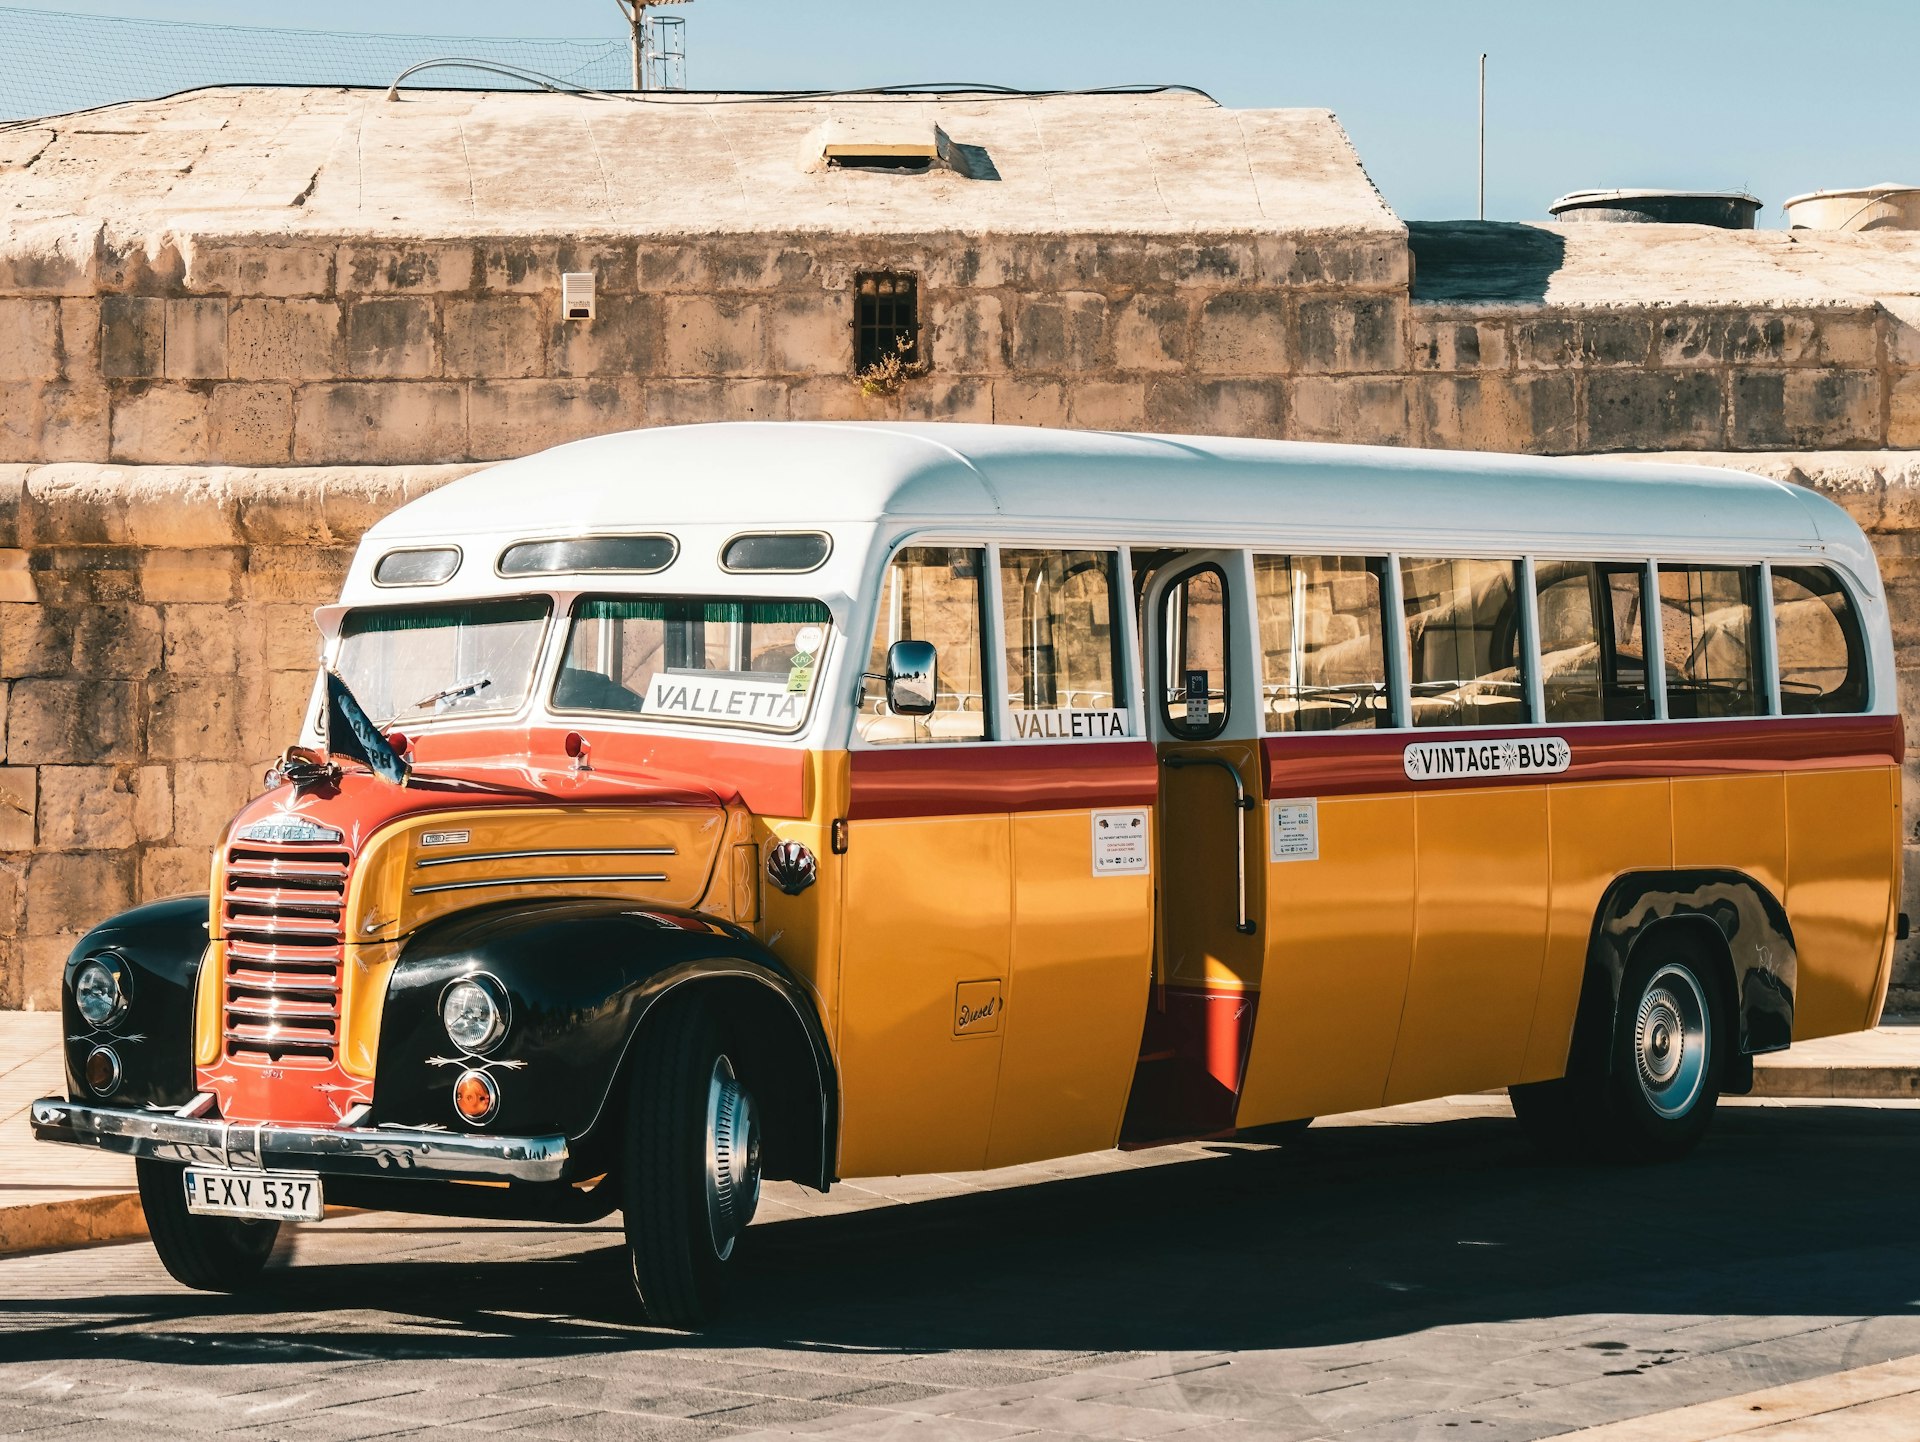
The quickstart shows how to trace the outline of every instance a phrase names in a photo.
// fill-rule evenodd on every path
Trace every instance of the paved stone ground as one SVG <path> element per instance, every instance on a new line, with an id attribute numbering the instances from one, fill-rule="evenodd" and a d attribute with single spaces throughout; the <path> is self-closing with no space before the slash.
<path id="1" fill-rule="evenodd" d="M 753 1262 L 726 1324 L 696 1338 L 635 1324 L 612 1229 L 467 1225 L 372 1214 L 305 1230 L 265 1297 L 246 1307 L 176 1289 L 142 1242 L 0 1260 L 0 1435 L 103 1438 L 233 1430 L 264 1438 L 335 1439 L 402 1435 L 689 1439 L 800 1432 L 852 1437 L 1305 1439 L 1534 1438 L 1669 1412 L 1642 1435 L 1671 1441 L 1741 1432 L 1760 1439 L 1920 1436 L 1920 1332 L 1920 1255 L 1911 1244 L 1912 1199 L 1920 1189 L 1920 1105 L 1750 1102 L 1729 1107 L 1696 1157 L 1675 1167 L 1615 1170 L 1538 1163 L 1497 1101 L 1472 1099 L 1339 1119 L 1282 1148 L 1199 1146 L 1077 1163 L 1078 1174 L 1011 1187 L 980 1177 L 839 1190 L 813 1215 L 785 1188 L 750 1238 Z"/>

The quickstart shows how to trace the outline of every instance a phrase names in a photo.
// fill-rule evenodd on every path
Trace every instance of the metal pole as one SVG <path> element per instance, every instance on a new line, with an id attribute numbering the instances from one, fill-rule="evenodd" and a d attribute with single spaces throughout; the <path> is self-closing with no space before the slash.
<path id="1" fill-rule="evenodd" d="M 630 26 L 630 49 L 632 88 L 636 91 L 644 89 L 643 52 L 642 30 L 644 21 L 644 8 L 640 0 L 616 0 Z"/>
<path id="2" fill-rule="evenodd" d="M 1482 52 L 1479 62 L 1479 122 L 1478 167 L 1478 219 L 1485 221 L 1485 178 L 1486 174 L 1485 155 L 1486 125 L 1486 68 L 1487 54 Z"/>

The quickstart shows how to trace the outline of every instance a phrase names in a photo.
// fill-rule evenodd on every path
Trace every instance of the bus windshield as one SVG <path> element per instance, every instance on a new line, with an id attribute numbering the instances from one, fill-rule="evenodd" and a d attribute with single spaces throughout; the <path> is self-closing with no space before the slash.
<path id="1" fill-rule="evenodd" d="M 358 609 L 343 618 L 334 668 L 379 725 L 428 721 L 442 717 L 510 713 L 518 709 L 530 690 L 551 609 L 550 600 L 542 597 L 441 605 Z"/>
<path id="2" fill-rule="evenodd" d="M 566 652 L 552 698 L 555 710 L 610 713 L 785 732 L 795 731 L 806 722 L 818 669 L 831 628 L 827 606 L 814 600 L 743 600 L 630 598 L 582 598 L 573 611 Z"/>

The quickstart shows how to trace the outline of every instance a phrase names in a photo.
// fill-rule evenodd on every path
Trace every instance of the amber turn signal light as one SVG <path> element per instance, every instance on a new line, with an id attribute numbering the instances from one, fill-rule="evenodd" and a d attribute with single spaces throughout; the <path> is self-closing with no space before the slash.
<path id="1" fill-rule="evenodd" d="M 478 1070 L 467 1070 L 459 1077 L 454 1086 L 454 1104 L 461 1117 L 471 1124 L 483 1124 L 496 1113 L 499 1103 L 499 1091 L 496 1083 L 485 1073 Z"/>
<path id="2" fill-rule="evenodd" d="M 84 1068 L 85 1080 L 92 1091 L 97 1095 L 105 1096 L 117 1089 L 121 1078 L 121 1067 L 118 1057 L 112 1049 L 105 1047 L 96 1047 L 86 1058 Z"/>

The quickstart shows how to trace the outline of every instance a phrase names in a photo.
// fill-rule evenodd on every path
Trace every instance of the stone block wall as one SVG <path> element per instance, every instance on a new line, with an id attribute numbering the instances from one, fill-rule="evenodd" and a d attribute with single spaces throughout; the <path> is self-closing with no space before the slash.
<path id="1" fill-rule="evenodd" d="M 318 648 L 312 609 L 336 596 L 359 534 L 381 514 L 464 469 L 250 472 L 59 465 L 0 467 L 0 733 L 0 1008 L 56 1006 L 61 964 L 78 935 L 97 920 L 139 901 L 205 889 L 214 845 L 241 801 L 258 792 L 265 767 L 296 735 L 313 684 Z"/>
<path id="2" fill-rule="evenodd" d="M 1319 235 L 1063 236 L 732 235 L 692 241 L 526 239 L 378 243 L 332 238 L 197 238 L 146 251 L 0 258 L 0 460 L 268 466 L 388 465 L 497 459 L 609 429 L 725 418 L 914 418 L 1128 428 L 1542 452 L 1884 448 L 1920 445 L 1920 332 L 1872 303 L 1585 307 L 1432 298 L 1414 281 L 1418 257 L 1395 232 L 1351 231 Z M 917 275 L 927 373 L 885 396 L 866 395 L 853 376 L 853 278 L 868 269 Z M 558 277 L 569 269 L 595 274 L 599 313 L 590 323 L 559 319 Z"/>
<path id="3" fill-rule="evenodd" d="M 421 463 L 498 459 L 604 430 L 725 418 L 921 418 L 1282 434 L 1289 428 L 1287 380 L 1405 369 L 1409 301 L 1405 243 L 1391 233 L 1329 236 L 1322 242 L 1273 238 L 983 240 L 955 245 L 953 237 L 732 237 L 696 243 L 526 241 L 398 245 L 201 242 L 155 255 L 36 266 L 0 263 L 0 388 L 0 460 L 280 466 Z M 916 274 L 928 372 L 887 396 L 868 396 L 853 375 L 853 280 L 868 269 Z M 596 275 L 597 315 L 590 323 L 559 319 L 559 275 L 585 269 Z"/>

